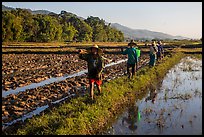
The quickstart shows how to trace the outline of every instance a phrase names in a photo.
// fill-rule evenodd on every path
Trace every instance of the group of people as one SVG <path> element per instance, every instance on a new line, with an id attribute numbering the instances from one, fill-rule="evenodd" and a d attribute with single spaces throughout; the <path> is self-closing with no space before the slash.
<path id="1" fill-rule="evenodd" d="M 152 44 L 150 46 L 150 55 L 149 53 L 150 57 L 149 67 L 150 65 L 150 67 L 155 66 L 156 60 L 158 61 L 162 59 L 164 56 L 164 51 L 163 46 L 160 40 L 159 42 L 158 40 L 157 45 L 155 41 L 152 41 Z"/>
<path id="2" fill-rule="evenodd" d="M 98 91 L 99 96 L 102 92 L 101 88 L 102 80 L 102 72 L 105 66 L 104 62 L 106 58 L 105 59 L 102 55 L 103 51 L 98 47 L 99 46 L 95 44 L 87 50 L 79 50 L 79 58 L 83 60 L 87 61 L 88 65 L 88 76 L 90 88 L 90 95 L 92 102 L 94 99 L 94 85 L 95 83 Z M 127 66 L 127 70 L 128 78 L 130 79 L 134 77 L 136 72 L 138 68 L 139 59 L 140 55 L 140 49 L 138 48 L 136 43 L 132 40 L 128 43 L 128 47 L 124 50 L 126 51 L 121 51 L 121 54 L 126 55 L 128 55 Z M 163 48 L 161 44 L 161 41 L 159 41 L 157 45 L 155 41 L 154 40 L 150 46 L 150 60 L 149 65 L 154 67 L 156 59 L 160 59 L 163 58 Z M 130 70 L 131 67 L 131 72 Z"/>

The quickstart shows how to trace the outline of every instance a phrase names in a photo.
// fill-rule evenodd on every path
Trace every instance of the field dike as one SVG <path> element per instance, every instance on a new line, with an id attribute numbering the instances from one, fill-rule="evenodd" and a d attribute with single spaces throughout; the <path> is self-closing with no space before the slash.
<path id="1" fill-rule="evenodd" d="M 127 105 L 133 100 L 138 98 L 142 98 L 146 94 L 145 89 L 149 86 L 155 84 L 163 78 L 170 68 L 171 68 L 179 62 L 181 58 L 185 57 L 185 54 L 179 52 L 177 53 L 169 54 L 159 63 L 154 67 L 150 68 L 146 66 L 137 71 L 136 75 L 137 75 L 134 79 L 130 80 L 125 76 L 112 80 L 106 83 L 102 87 L 103 94 L 96 97 L 94 104 L 89 102 L 89 95 L 87 94 L 84 96 L 71 99 L 67 104 L 65 100 L 65 102 L 57 106 L 50 109 L 45 113 L 43 113 L 39 116 L 34 116 L 30 119 L 25 120 L 25 122 L 18 124 L 15 128 L 6 131 L 2 134 L 33 135 L 77 135 L 100 134 L 117 116 L 117 115 L 122 113 Z"/>

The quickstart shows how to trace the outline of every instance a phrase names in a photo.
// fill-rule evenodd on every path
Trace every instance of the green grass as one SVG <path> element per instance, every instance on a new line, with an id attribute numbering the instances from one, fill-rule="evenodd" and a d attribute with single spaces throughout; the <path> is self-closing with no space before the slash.
<path id="1" fill-rule="evenodd" d="M 134 99 L 141 98 L 146 94 L 144 91 L 150 84 L 154 84 L 158 81 L 164 77 L 168 70 L 179 62 L 185 55 L 179 52 L 173 55 L 175 56 L 170 55 L 165 57 L 162 62 L 154 67 L 150 68 L 147 66 L 141 69 L 137 72 L 137 76 L 132 80 L 128 80 L 125 76 L 111 81 L 104 84 L 102 87 L 103 94 L 96 97 L 96 102 L 92 104 L 87 102 L 89 99 L 88 95 L 72 99 L 67 103 L 61 104 L 57 107 L 51 109 L 43 115 L 34 117 L 26 121 L 26 123 L 21 126 L 15 131 L 11 133 L 4 133 L 6 134 L 29 135 L 81 135 L 94 134 L 98 133 L 102 131 L 110 124 L 111 120 L 115 118 L 125 107 L 130 101 Z M 138 92 L 137 96 L 134 95 Z"/>
<path id="2" fill-rule="evenodd" d="M 49 46 L 65 46 L 69 45 L 76 46 L 86 45 L 90 46 L 94 44 L 103 45 L 109 45 L 113 46 L 122 45 L 126 45 L 129 43 L 127 42 L 2 42 L 2 46 L 32 46 L 30 47 L 39 46 L 46 46 L 44 47 Z"/>
<path id="3" fill-rule="evenodd" d="M 164 41 L 166 44 L 171 45 L 185 45 L 183 44 L 187 45 L 191 45 L 202 44 L 202 41 L 198 40 L 170 40 L 168 41 Z"/>
<path id="4" fill-rule="evenodd" d="M 189 56 L 195 57 L 202 60 L 202 54 L 192 54 L 190 55 Z"/>
<path id="5" fill-rule="evenodd" d="M 7 48 L 2 48 L 2 52 L 19 52 L 17 53 L 26 52 L 32 52 L 30 53 L 35 52 L 40 52 L 38 53 L 45 52 L 50 52 L 54 53 L 59 52 L 67 52 L 78 51 L 78 49 L 74 48 L 44 48 L 46 49 L 42 48 L 33 49 L 31 48 L 13 48 L 5 49 Z"/>

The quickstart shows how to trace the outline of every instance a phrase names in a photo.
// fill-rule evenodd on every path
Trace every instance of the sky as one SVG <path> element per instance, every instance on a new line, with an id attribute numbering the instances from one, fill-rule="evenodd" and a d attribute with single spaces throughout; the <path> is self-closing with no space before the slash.
<path id="1" fill-rule="evenodd" d="M 134 29 L 144 29 L 152 31 L 161 32 L 169 34 L 175 36 L 182 36 L 195 39 L 200 39 L 202 36 L 202 2 L 2 2 L 3 5 L 14 8 L 25 8 L 33 10 L 48 10 L 54 12 L 58 14 L 63 10 L 73 13 L 81 17 L 86 18 L 89 16 L 99 17 L 99 18 L 104 20 L 109 23 L 118 23 L 127 27 Z"/>

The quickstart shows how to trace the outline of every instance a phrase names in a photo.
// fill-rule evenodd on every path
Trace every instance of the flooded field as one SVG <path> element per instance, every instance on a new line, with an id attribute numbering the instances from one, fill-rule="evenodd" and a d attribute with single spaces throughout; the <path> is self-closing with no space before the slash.
<path id="1" fill-rule="evenodd" d="M 161 83 L 157 86 L 151 86 L 148 90 L 148 94 L 144 97 L 133 102 L 122 115 L 119 116 L 115 122 L 111 125 L 109 129 L 101 134 L 112 135 L 190 135 L 201 135 L 202 133 L 202 61 L 195 58 L 190 57 L 186 57 L 181 60 L 179 64 L 178 64 L 168 72 L 166 76 Z"/>

